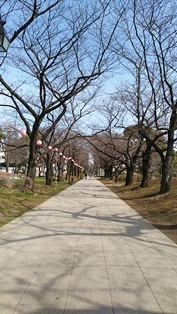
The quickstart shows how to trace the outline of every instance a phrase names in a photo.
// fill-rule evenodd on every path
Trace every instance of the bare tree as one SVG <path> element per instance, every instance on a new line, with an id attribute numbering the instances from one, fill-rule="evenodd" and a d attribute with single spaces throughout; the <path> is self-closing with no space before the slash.
<path id="1" fill-rule="evenodd" d="M 43 143 L 47 139 L 49 135 L 67 111 L 69 101 L 87 88 L 92 86 L 96 80 L 112 66 L 113 59 L 110 53 L 109 47 L 120 19 L 121 14 L 113 19 L 111 15 L 111 1 L 106 2 L 100 1 L 75 1 L 75 5 L 71 7 L 69 1 L 40 1 L 34 0 L 30 5 L 28 1 L 11 1 L 6 5 L 4 14 L 9 20 L 12 19 L 15 26 L 15 30 L 11 30 L 10 46 L 8 56 L 5 60 L 3 67 L 4 72 L 0 77 L 0 82 L 2 87 L 0 93 L 4 99 L 1 105 L 18 114 L 25 126 L 30 140 L 30 149 L 27 175 L 31 180 L 33 189 L 36 164 L 35 162 L 39 149 L 36 143 L 39 135 Z M 53 122 L 44 133 L 40 136 L 40 128 L 46 124 L 47 118 L 51 113 L 58 111 Z M 124 10 L 121 6 L 120 13 Z"/>
<path id="2" fill-rule="evenodd" d="M 126 103 L 127 103 L 125 95 L 121 93 L 113 95 L 106 100 L 100 107 L 100 113 L 104 116 L 104 121 L 105 131 L 95 133 L 90 140 L 87 135 L 87 139 L 91 144 L 98 152 L 103 154 L 108 157 L 112 160 L 110 166 L 116 170 L 116 181 L 119 173 L 126 169 L 126 180 L 125 184 L 128 185 L 132 184 L 133 182 L 134 171 L 136 170 L 138 160 L 141 156 L 144 144 L 142 135 L 140 135 L 137 125 L 128 126 L 128 123 L 130 123 L 130 118 L 129 111 L 127 114 L 127 110 Z M 93 134 L 94 132 L 94 126 L 93 128 Z"/>
<path id="3" fill-rule="evenodd" d="M 146 73 L 152 91 L 153 101 L 153 108 L 155 115 L 155 124 L 158 130 L 162 130 L 161 135 L 166 134 L 166 145 L 165 149 L 157 145 L 157 141 L 154 142 L 154 146 L 160 155 L 162 163 L 162 173 L 160 193 L 167 193 L 170 189 L 173 172 L 174 148 L 174 144 L 176 140 L 175 132 L 177 127 L 176 82 L 174 78 L 176 75 L 176 61 L 175 54 L 177 43 L 176 13 L 173 5 L 173 1 L 169 2 L 167 8 L 164 1 L 161 1 L 158 8 L 156 4 L 149 6 L 144 10 L 141 8 L 139 17 L 137 20 L 137 4 L 135 1 L 134 10 L 134 25 L 137 39 L 139 42 L 142 50 Z M 147 139 L 150 139 L 146 132 L 141 128 L 142 132 Z M 153 54 L 153 63 L 152 58 L 151 54 Z M 161 102 L 159 105 L 159 98 Z"/>
<path id="4" fill-rule="evenodd" d="M 174 1 L 169 1 L 168 4 L 163 0 L 142 2 L 138 0 L 131 1 L 127 10 L 122 19 L 122 26 L 124 37 L 124 42 L 120 41 L 113 47 L 122 63 L 131 73 L 131 83 L 134 79 L 136 95 L 134 106 L 134 110 L 141 135 L 153 146 L 160 156 L 162 164 L 162 175 L 161 180 L 160 193 L 167 193 L 170 189 L 173 172 L 174 146 L 176 139 L 177 117 L 176 71 L 177 65 L 176 53 L 177 45 L 177 26 L 176 7 Z M 159 138 L 166 138 L 166 146 L 159 145 Z M 149 128 L 156 130 L 152 139 Z M 136 81 L 134 78 L 136 72 Z"/>
<path id="5" fill-rule="evenodd" d="M 39 152 L 40 156 L 39 162 L 41 162 L 41 157 L 44 160 L 46 168 L 46 185 L 52 185 L 53 169 L 53 164 L 57 159 L 58 176 L 58 180 L 60 180 L 61 174 L 60 167 L 62 158 L 59 157 L 60 155 L 54 151 L 57 148 L 62 154 L 66 150 L 68 150 L 67 147 L 71 147 L 71 145 L 75 140 L 78 136 L 78 132 L 79 128 L 82 128 L 83 123 L 94 109 L 93 106 L 93 100 L 95 93 L 91 93 L 91 96 L 87 93 L 82 93 L 79 97 L 75 97 L 70 101 L 69 101 L 67 106 L 68 108 L 67 112 L 66 112 L 55 127 L 53 127 L 52 131 L 48 136 L 45 141 L 45 142 Z M 54 124 L 55 120 L 55 116 L 57 116 L 57 110 L 51 113 L 48 117 L 48 124 L 42 130 L 40 129 L 41 134 L 45 134 L 46 130 L 48 130 L 48 126 Z M 75 155 L 73 152 L 73 149 L 71 149 L 72 152 L 68 152 L 69 155 Z M 49 146 L 51 150 L 47 150 Z M 73 160 L 76 158 L 72 156 Z"/>

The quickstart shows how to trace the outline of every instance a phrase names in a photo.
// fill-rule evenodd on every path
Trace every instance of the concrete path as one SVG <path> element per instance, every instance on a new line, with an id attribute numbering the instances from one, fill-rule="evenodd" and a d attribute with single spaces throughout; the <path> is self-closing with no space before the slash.
<path id="1" fill-rule="evenodd" d="M 24 313 L 41 314 L 135 314 L 155 314 L 160 313 L 177 314 L 177 246 L 164 235 L 145 220 L 96 179 L 88 179 L 81 181 L 0 229 L 0 314 Z"/>

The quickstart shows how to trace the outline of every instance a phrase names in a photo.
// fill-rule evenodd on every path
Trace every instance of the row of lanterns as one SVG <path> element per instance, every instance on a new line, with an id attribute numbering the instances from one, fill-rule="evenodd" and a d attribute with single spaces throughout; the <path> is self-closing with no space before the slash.
<path id="1" fill-rule="evenodd" d="M 55 151 L 53 152 L 59 153 L 60 157 L 61 157 L 65 160 L 68 161 L 72 161 L 75 166 L 79 168 L 83 171 L 84 169 L 82 166 L 75 162 L 73 158 L 71 157 L 67 157 L 60 152 L 60 154 L 57 147 L 54 147 L 54 149 L 50 144 L 47 149 L 49 150 L 47 151 L 51 151 L 52 149 Z M 26 134 L 26 130 L 22 129 L 21 128 L 20 133 L 23 136 L 27 135 Z M 37 140 L 36 145 L 38 146 L 42 146 L 42 142 L 41 140 Z"/>
<path id="2" fill-rule="evenodd" d="M 51 148 L 53 147 L 49 145 L 48 148 L 48 149 L 50 152 L 53 148 L 54 152 L 55 152 L 59 154 L 64 160 L 73 162 L 74 165 L 79 168 L 83 171 L 84 169 L 82 166 L 75 162 L 75 160 L 71 157 L 67 157 L 60 152 L 59 152 L 57 147 Z"/>

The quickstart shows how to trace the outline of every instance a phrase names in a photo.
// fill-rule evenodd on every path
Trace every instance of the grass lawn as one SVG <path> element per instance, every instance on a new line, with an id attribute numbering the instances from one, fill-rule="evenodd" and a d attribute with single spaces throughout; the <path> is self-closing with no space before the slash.
<path id="1" fill-rule="evenodd" d="M 71 185 L 72 184 L 64 180 L 60 182 L 54 183 L 52 187 L 45 185 L 45 178 L 35 178 L 35 186 L 34 193 L 27 191 L 23 191 L 24 183 L 24 179 L 16 179 L 0 178 L 0 227 L 19 216 L 35 207 L 51 197 L 57 194 Z"/>
<path id="2" fill-rule="evenodd" d="M 131 186 L 126 187 L 120 183 L 115 183 L 108 179 L 101 179 L 101 182 L 104 184 L 117 195 L 128 204 L 142 216 L 159 229 L 177 244 L 177 178 L 173 178 L 171 190 L 168 194 L 158 195 L 160 184 L 158 180 L 151 180 L 148 188 L 137 188 L 137 183 Z"/>

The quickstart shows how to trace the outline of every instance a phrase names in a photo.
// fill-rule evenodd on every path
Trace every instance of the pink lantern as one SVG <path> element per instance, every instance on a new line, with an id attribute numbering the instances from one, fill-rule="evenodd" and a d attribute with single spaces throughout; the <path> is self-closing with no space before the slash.
<path id="1" fill-rule="evenodd" d="M 24 136 L 26 135 L 26 130 L 22 129 L 21 128 L 20 133 L 23 137 Z"/>
<path id="2" fill-rule="evenodd" d="M 49 152 L 50 151 L 52 150 L 52 146 L 49 145 L 48 148 Z"/>
<path id="3" fill-rule="evenodd" d="M 42 145 L 42 141 L 41 140 L 37 140 L 36 144 L 38 145 L 36 146 L 41 146 Z"/>
<path id="4" fill-rule="evenodd" d="M 54 152 L 58 152 L 58 148 L 56 147 L 54 147 Z"/>

